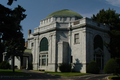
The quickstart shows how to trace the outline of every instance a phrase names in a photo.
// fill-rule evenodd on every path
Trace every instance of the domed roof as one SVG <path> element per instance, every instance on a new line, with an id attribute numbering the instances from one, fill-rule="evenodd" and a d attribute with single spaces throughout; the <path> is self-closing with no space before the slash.
<path id="1" fill-rule="evenodd" d="M 71 11 L 67 9 L 62 9 L 64 10 L 60 10 L 52 13 L 47 16 L 46 18 L 53 16 L 75 16 L 81 18 L 83 17 L 79 14 L 73 11 Z"/>

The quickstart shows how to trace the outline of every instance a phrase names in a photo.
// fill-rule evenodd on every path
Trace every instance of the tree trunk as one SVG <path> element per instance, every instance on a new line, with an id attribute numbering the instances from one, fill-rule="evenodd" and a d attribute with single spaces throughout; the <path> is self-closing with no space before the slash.
<path id="1" fill-rule="evenodd" d="M 11 64 L 13 72 L 15 72 L 14 65 L 14 55 L 12 55 L 12 64 Z"/>

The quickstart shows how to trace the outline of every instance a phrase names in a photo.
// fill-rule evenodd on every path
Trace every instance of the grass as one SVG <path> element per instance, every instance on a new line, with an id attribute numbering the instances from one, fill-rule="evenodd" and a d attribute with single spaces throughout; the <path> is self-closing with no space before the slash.
<path id="1" fill-rule="evenodd" d="M 113 75 L 115 76 L 111 76 L 110 75 L 109 80 L 120 80 L 120 74 L 119 76 L 117 75 Z"/>
<path id="2" fill-rule="evenodd" d="M 30 76 L 30 75 L 19 70 L 15 70 L 14 74 L 12 71 L 13 70 L 5 69 L 0 69 L 0 76 Z"/>
<path id="3" fill-rule="evenodd" d="M 52 75 L 64 76 L 65 77 L 78 76 L 85 75 L 89 75 L 91 73 L 84 73 L 72 72 L 57 72 L 45 71 L 39 71 L 41 72 L 48 73 Z"/>

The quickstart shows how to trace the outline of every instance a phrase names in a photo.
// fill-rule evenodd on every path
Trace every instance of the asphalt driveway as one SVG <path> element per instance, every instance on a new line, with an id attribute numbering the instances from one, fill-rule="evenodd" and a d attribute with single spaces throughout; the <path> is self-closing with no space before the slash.
<path id="1" fill-rule="evenodd" d="M 36 71 L 22 70 L 22 71 L 30 74 L 32 76 L 26 77 L 4 77 L 0 78 L 0 80 L 107 80 L 107 77 L 112 75 L 110 74 L 96 74 L 86 75 L 80 76 L 66 77 L 56 76 L 45 73 L 40 72 Z"/>

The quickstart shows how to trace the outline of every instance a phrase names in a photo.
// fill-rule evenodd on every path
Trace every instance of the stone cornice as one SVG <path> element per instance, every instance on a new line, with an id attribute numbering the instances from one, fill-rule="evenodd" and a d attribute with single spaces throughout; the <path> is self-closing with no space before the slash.
<path id="1" fill-rule="evenodd" d="M 98 23 L 97 22 L 93 21 L 90 19 L 89 18 L 83 18 L 79 20 L 76 20 L 80 22 L 74 25 L 74 24 L 72 24 L 72 27 L 67 26 L 67 28 L 59 28 L 57 26 L 54 26 L 55 27 L 50 28 L 43 31 L 40 31 L 40 32 L 38 31 L 38 32 L 34 32 L 34 33 L 32 33 L 33 36 L 35 36 L 35 35 L 40 35 L 41 34 L 47 33 L 52 31 L 70 31 L 70 30 L 78 29 L 78 28 L 83 28 L 83 27 L 86 27 L 87 28 L 88 27 L 88 28 L 91 28 L 99 31 L 106 32 L 107 33 L 110 30 L 107 28 L 109 26 Z M 55 22 L 51 24 L 57 24 L 57 22 Z M 43 28 L 42 27 L 39 27 L 37 29 Z M 74 23 L 74 22 L 73 22 Z M 98 24 L 99 24 L 99 25 Z M 46 26 L 46 25 L 45 26 Z"/>
<path id="2" fill-rule="evenodd" d="M 31 34 L 35 36 L 36 35 L 38 35 L 46 33 L 53 31 L 69 31 L 71 29 L 67 28 L 60 28 L 54 27 L 56 28 L 52 28 L 45 31 L 33 33 Z M 103 30 L 105 29 L 98 28 L 94 26 L 84 23 L 85 24 L 78 25 L 71 28 L 72 30 L 85 27 L 91 28 L 97 30 L 104 32 L 108 32 L 108 30 Z M 30 37 L 30 39 L 31 39 L 31 38 Z"/>
<path id="3" fill-rule="evenodd" d="M 31 34 L 35 36 L 35 35 L 39 35 L 45 33 L 47 33 L 53 31 L 69 31 L 69 29 L 67 28 L 60 28 L 54 27 L 56 28 L 52 28 L 45 31 L 33 33 Z"/>
<path id="4" fill-rule="evenodd" d="M 84 24 L 74 25 L 76 26 L 72 27 L 72 30 L 85 27 L 91 28 L 97 30 L 104 32 L 108 32 L 108 30 L 103 29 L 89 24 L 83 23 Z"/>
<path id="5" fill-rule="evenodd" d="M 55 21 L 53 22 L 52 22 L 48 24 L 39 26 L 40 27 L 35 28 L 35 29 L 39 28 L 39 29 L 44 27 L 52 25 L 58 23 Z"/>
<path id="6" fill-rule="evenodd" d="M 34 37 L 33 37 L 29 38 L 26 39 L 29 40 L 34 39 Z"/>
<path id="7" fill-rule="evenodd" d="M 106 32 L 108 32 L 108 30 L 102 29 L 98 27 L 96 27 L 88 24 L 85 26 L 99 31 Z"/>

